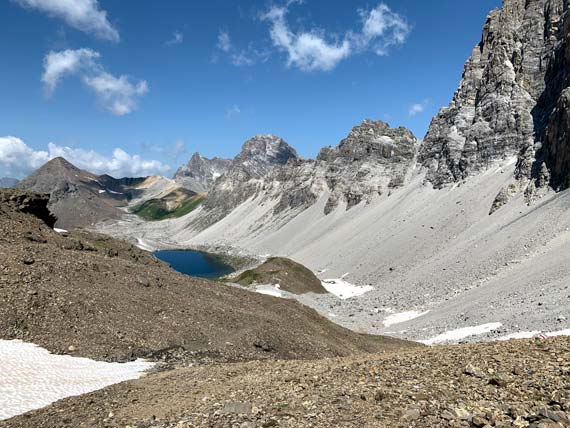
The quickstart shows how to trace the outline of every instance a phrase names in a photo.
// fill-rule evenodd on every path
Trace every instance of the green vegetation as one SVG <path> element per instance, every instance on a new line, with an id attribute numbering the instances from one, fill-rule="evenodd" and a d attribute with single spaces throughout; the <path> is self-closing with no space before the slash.
<path id="1" fill-rule="evenodd" d="M 204 201 L 204 195 L 197 194 L 188 198 L 174 208 L 170 210 L 166 201 L 161 199 L 151 199 L 141 204 L 131 208 L 131 212 L 146 220 L 155 221 L 173 218 L 179 218 L 191 212 L 199 206 Z"/>

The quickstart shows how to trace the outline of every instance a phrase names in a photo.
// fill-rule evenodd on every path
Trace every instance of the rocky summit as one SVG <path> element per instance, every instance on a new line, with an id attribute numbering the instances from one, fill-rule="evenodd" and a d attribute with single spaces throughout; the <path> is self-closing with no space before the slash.
<path id="1" fill-rule="evenodd" d="M 234 158 L 226 174 L 216 181 L 203 205 L 207 213 L 201 227 L 205 227 L 214 223 L 227 215 L 235 208 L 248 199 L 262 192 L 264 188 L 267 177 L 274 169 L 299 159 L 295 150 L 280 137 L 272 135 L 258 135 L 245 142 L 240 153 Z"/>
<path id="2" fill-rule="evenodd" d="M 216 157 L 209 159 L 202 156 L 196 152 L 192 156 L 186 165 L 181 166 L 174 175 L 173 179 L 187 189 L 196 192 L 208 192 L 213 186 L 217 178 L 225 174 L 228 170 L 232 161 L 228 159 L 224 159 Z"/>

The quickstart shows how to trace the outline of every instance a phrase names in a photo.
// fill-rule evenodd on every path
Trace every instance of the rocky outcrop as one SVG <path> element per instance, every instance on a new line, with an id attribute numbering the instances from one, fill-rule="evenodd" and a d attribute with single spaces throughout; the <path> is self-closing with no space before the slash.
<path id="1" fill-rule="evenodd" d="M 235 208 L 250 198 L 257 195 L 265 189 L 267 178 L 274 169 L 289 163 L 294 163 L 300 160 L 295 150 L 281 138 L 273 135 L 258 135 L 245 142 L 240 153 L 234 159 L 226 174 L 217 180 L 204 203 L 204 207 L 208 212 L 207 220 L 202 226 L 207 226 L 226 216 Z"/>
<path id="2" fill-rule="evenodd" d="M 349 209 L 362 202 L 370 202 L 373 198 L 403 185 L 414 167 L 419 142 L 407 128 L 391 128 L 386 122 L 378 121 L 364 120 L 362 124 L 353 128 L 349 135 L 335 147 L 327 147 L 322 149 L 315 160 L 307 161 L 289 165 L 276 171 L 273 175 L 272 188 L 279 198 L 279 202 L 274 211 L 278 213 L 286 209 L 306 208 L 312 205 L 326 191 L 329 195 L 324 211 L 327 215 L 342 203 Z"/>
<path id="3" fill-rule="evenodd" d="M 40 194 L 20 191 L 13 189 L 5 189 L 0 194 L 0 203 L 4 208 L 5 211 L 13 211 L 34 216 L 44 222 L 48 227 L 53 228 L 57 220 L 53 214 L 48 210 L 49 197 L 45 194 Z"/>
<path id="4" fill-rule="evenodd" d="M 505 0 L 503 9 L 490 12 L 484 27 L 482 40 L 475 48 L 466 64 L 460 85 L 450 105 L 442 110 L 432 121 L 419 157 L 420 162 L 428 169 L 427 178 L 436 188 L 459 181 L 488 167 L 492 162 L 522 153 L 521 164 L 528 163 L 528 157 L 535 158 L 534 150 L 542 141 L 553 108 L 558 98 L 544 95 L 552 91 L 552 79 L 548 78 L 556 61 L 558 51 L 567 31 L 562 26 L 568 4 L 562 0 Z M 519 175 L 528 178 L 537 168 L 518 166 Z"/>
<path id="5" fill-rule="evenodd" d="M 247 270 L 243 272 L 236 278 L 230 281 L 246 286 L 259 285 L 273 285 L 277 287 L 281 290 L 295 294 L 304 294 L 309 293 L 326 294 L 327 290 L 323 286 L 321 282 L 312 271 L 300 264 L 290 259 L 281 257 L 271 257 L 260 265 L 252 269 Z"/>
<path id="6" fill-rule="evenodd" d="M 198 193 L 203 192 L 208 192 L 213 186 L 217 178 L 225 174 L 228 170 L 232 162 L 230 159 L 224 159 L 216 157 L 209 159 L 202 156 L 197 152 L 192 155 L 188 163 L 178 169 L 173 178 L 178 183 L 187 189 Z"/>
<path id="7" fill-rule="evenodd" d="M 341 201 L 346 203 L 347 210 L 363 201 L 369 202 L 374 196 L 383 194 L 391 189 L 402 186 L 415 164 L 418 145 L 418 141 L 410 130 L 402 127 L 392 129 L 386 122 L 365 120 L 361 125 L 354 127 L 347 137 L 335 148 L 323 148 L 317 158 L 317 166 L 326 170 L 327 187 L 331 194 L 325 208 L 325 213 L 332 211 Z"/>

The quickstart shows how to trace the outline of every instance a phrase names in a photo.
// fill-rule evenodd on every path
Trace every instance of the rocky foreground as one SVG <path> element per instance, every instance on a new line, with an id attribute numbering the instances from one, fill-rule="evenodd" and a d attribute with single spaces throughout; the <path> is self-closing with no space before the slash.
<path id="1" fill-rule="evenodd" d="M 135 428 L 256 427 L 453 427 L 554 428 L 570 426 L 570 338 L 556 338 L 415 349 L 390 354 L 307 361 L 271 361 L 207 365 L 185 368 L 149 375 L 141 379 L 113 386 L 85 396 L 65 399 L 49 407 L 0 423 L 1 428 L 48 427 L 130 427 Z"/>

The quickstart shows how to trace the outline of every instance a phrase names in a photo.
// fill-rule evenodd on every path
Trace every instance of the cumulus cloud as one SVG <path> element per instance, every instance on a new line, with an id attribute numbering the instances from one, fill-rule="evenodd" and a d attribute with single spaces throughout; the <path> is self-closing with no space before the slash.
<path id="1" fill-rule="evenodd" d="M 430 100 L 426 100 L 420 103 L 415 103 L 411 105 L 410 106 L 408 110 L 409 117 L 413 117 L 423 112 L 428 105 Z"/>
<path id="2" fill-rule="evenodd" d="M 358 48 L 363 49 L 371 48 L 376 54 L 381 56 L 388 54 L 388 50 L 391 46 L 404 44 L 411 30 L 410 26 L 402 16 L 394 12 L 386 4 L 381 4 L 369 11 L 363 10 L 359 11 L 362 21 L 362 31 L 358 34 L 353 35 L 354 41 Z"/>
<path id="3" fill-rule="evenodd" d="M 94 90 L 100 100 L 105 108 L 117 116 L 123 116 L 133 111 L 137 106 L 137 98 L 142 95 L 148 93 L 148 84 L 144 80 L 137 83 L 131 83 L 127 76 L 122 75 L 118 78 L 106 72 L 93 76 L 83 75 L 83 80 L 90 88 Z"/>
<path id="4" fill-rule="evenodd" d="M 86 33 L 90 33 L 101 39 L 113 41 L 119 41 L 120 37 L 118 32 L 110 23 L 107 18 L 107 12 L 100 9 L 99 5 L 97 0 L 12 0 L 24 7 L 39 10 L 49 15 L 63 20 L 70 26 Z"/>
<path id="5" fill-rule="evenodd" d="M 177 31 L 172 34 L 172 35 L 171 39 L 167 40 L 165 44 L 168 46 L 172 46 L 177 45 L 183 43 L 184 39 L 184 36 L 182 32 Z"/>
<path id="6" fill-rule="evenodd" d="M 58 52 L 51 51 L 44 58 L 44 72 L 41 79 L 44 84 L 44 88 L 49 96 L 54 92 L 57 86 L 65 75 L 71 75 L 87 69 L 98 68 L 94 61 L 100 57 L 99 53 L 92 50 L 83 48 L 75 50 L 66 50 Z"/>
<path id="7" fill-rule="evenodd" d="M 287 14 L 291 5 L 300 1 L 290 1 L 284 6 L 273 6 L 261 19 L 270 23 L 270 37 L 274 46 L 287 55 L 287 66 L 296 67 L 304 71 L 328 71 L 334 69 L 340 62 L 357 53 L 371 50 L 378 55 L 386 55 L 390 47 L 405 42 L 411 30 L 410 26 L 402 16 L 392 11 L 389 7 L 382 3 L 372 10 L 359 10 L 362 28 L 358 31 L 348 31 L 342 38 L 328 36 L 324 30 L 314 29 L 307 31 L 296 31 L 292 30 L 287 20 Z"/>
<path id="8" fill-rule="evenodd" d="M 49 153 L 46 151 L 35 151 L 28 146 L 19 138 L 11 136 L 0 137 L 0 176 L 6 176 L 22 178 L 45 163 L 49 160 Z"/>
<path id="9" fill-rule="evenodd" d="M 65 75 L 77 75 L 87 87 L 94 91 L 103 107 L 112 113 L 118 116 L 126 115 L 137 108 L 138 99 L 149 91 L 148 83 L 144 80 L 133 82 L 128 76 L 124 75 L 117 77 L 107 72 L 99 62 L 100 54 L 90 49 L 72 49 L 61 51 L 51 51 L 44 57 L 44 70 L 42 80 L 46 94 L 51 96 Z"/>
<path id="10" fill-rule="evenodd" d="M 132 155 L 120 148 L 116 148 L 110 157 L 101 154 L 93 150 L 60 146 L 54 143 L 49 143 L 47 150 L 34 150 L 17 137 L 7 136 L 9 137 L 0 137 L 0 175 L 22 178 L 29 174 L 51 159 L 58 157 L 63 157 L 70 162 L 80 168 L 98 174 L 108 174 L 115 177 L 140 176 L 159 174 L 163 175 L 169 172 L 170 167 L 157 160 L 146 160 L 137 155 Z"/>

